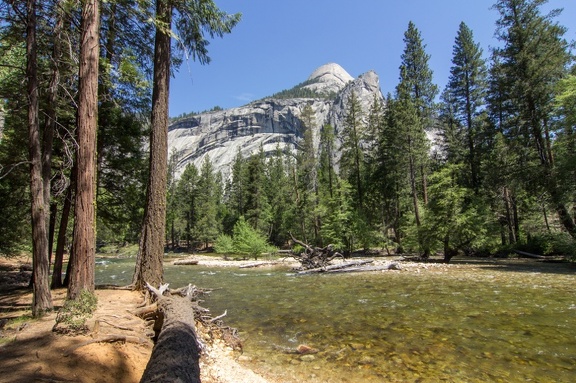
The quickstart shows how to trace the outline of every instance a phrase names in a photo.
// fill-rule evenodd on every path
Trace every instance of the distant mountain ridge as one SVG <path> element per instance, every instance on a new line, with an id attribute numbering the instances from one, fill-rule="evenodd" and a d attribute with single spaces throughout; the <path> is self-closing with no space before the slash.
<path id="1" fill-rule="evenodd" d="M 245 158 L 257 152 L 262 148 L 267 155 L 274 153 L 279 145 L 283 149 L 294 150 L 303 133 L 303 124 L 300 117 L 305 106 L 310 104 L 317 120 L 313 130 L 313 137 L 317 148 L 322 125 L 329 124 L 333 126 L 337 135 L 341 130 L 347 107 L 348 98 L 353 91 L 366 115 L 375 97 L 383 101 L 378 75 L 373 70 L 354 78 L 339 65 L 334 63 L 329 63 L 318 68 L 303 82 L 290 89 L 240 107 L 203 113 L 174 121 L 169 127 L 168 137 L 169 153 L 176 155 L 176 176 L 179 176 L 190 161 L 199 167 L 207 155 L 216 169 L 222 172 L 225 179 L 230 173 L 230 167 L 239 150 Z"/>

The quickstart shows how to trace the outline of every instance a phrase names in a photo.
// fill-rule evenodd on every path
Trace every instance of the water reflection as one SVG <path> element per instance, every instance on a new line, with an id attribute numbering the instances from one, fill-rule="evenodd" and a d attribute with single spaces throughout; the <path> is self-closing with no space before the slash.
<path id="1" fill-rule="evenodd" d="M 190 283 L 215 290 L 202 303 L 216 315 L 227 309 L 227 323 L 242 330 L 246 357 L 253 368 L 287 382 L 434 382 L 438 381 L 467 382 L 501 381 L 506 382 L 573 382 L 576 376 L 576 301 L 574 293 L 574 276 L 570 273 L 511 272 L 492 267 L 481 271 L 443 274 L 428 272 L 413 274 L 403 272 L 366 274 L 295 276 L 282 269 L 268 270 L 226 268 L 208 269 L 201 266 L 178 266 L 166 265 L 165 278 L 175 287 Z M 132 271 L 132 261 L 110 261 L 97 265 L 97 283 L 128 284 Z M 287 352 L 304 343 L 318 350 L 315 354 L 303 355 Z"/>

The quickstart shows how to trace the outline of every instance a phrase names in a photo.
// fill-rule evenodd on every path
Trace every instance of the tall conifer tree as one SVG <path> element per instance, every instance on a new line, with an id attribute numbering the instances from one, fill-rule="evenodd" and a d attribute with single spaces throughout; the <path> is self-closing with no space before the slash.
<path id="1" fill-rule="evenodd" d="M 479 187 L 479 147 L 478 138 L 481 124 L 480 115 L 485 102 L 487 74 L 486 64 L 482 56 L 482 50 L 478 44 L 474 42 L 472 31 L 463 21 L 459 27 L 453 50 L 452 66 L 450 70 L 449 82 L 447 87 L 454 112 L 454 117 L 463 132 L 462 137 L 466 141 L 461 143 L 467 152 L 467 162 L 469 169 L 470 186 L 477 192 Z"/>
<path id="2" fill-rule="evenodd" d="M 96 141 L 98 106 L 99 20 L 99 14 L 100 4 L 98 0 L 88 0 L 83 3 L 82 11 L 79 80 L 79 88 L 77 140 L 78 141 L 76 191 L 74 221 L 74 235 L 72 248 L 73 256 L 71 260 L 72 264 L 68 290 L 68 299 L 75 299 L 80 296 L 82 290 L 94 291 L 95 287 L 96 218 L 95 212 L 96 196 Z"/>
<path id="3" fill-rule="evenodd" d="M 179 33 L 179 40 L 192 56 L 203 64 L 210 61 L 207 48 L 209 42 L 206 37 L 222 36 L 230 32 L 240 19 L 240 14 L 230 15 L 222 11 L 211 1 L 199 1 L 173 2 L 169 0 L 156 0 L 156 26 L 154 60 L 154 78 L 153 83 L 150 146 L 150 173 L 147 189 L 146 205 L 138 255 L 132 285 L 137 289 L 144 289 L 146 282 L 157 286 L 163 281 L 163 261 L 166 209 L 167 169 L 168 158 L 167 145 L 168 115 L 168 94 L 171 69 L 171 39 L 173 23 Z"/>
<path id="4" fill-rule="evenodd" d="M 356 205 L 359 210 L 363 210 L 364 188 L 363 181 L 364 173 L 364 155 L 362 147 L 362 141 L 364 132 L 363 111 L 356 94 L 352 92 L 347 101 L 347 112 L 345 117 L 343 129 L 340 133 L 340 137 L 342 142 L 340 166 L 340 171 L 341 177 L 347 180 L 353 187 Z"/>
<path id="5" fill-rule="evenodd" d="M 527 168 L 538 169 L 533 178 L 543 181 L 538 187 L 546 190 L 563 226 L 572 237 L 576 237 L 576 225 L 566 206 L 566 197 L 561 191 L 555 169 L 555 161 L 552 144 L 554 134 L 552 125 L 555 90 L 556 84 L 566 75 L 567 67 L 572 59 L 567 41 L 563 37 L 567 30 L 553 20 L 560 13 L 559 9 L 543 16 L 540 9 L 548 0 L 499 0 L 494 7 L 500 15 L 497 25 L 497 35 L 504 47 L 494 50 L 500 64 L 498 69 L 502 80 L 500 84 L 507 88 L 503 93 L 512 107 L 512 112 L 516 122 L 515 129 L 507 133 L 518 143 L 517 148 L 532 147 L 531 154 L 524 151 L 520 159 Z M 529 187 L 534 190 L 534 184 Z"/>

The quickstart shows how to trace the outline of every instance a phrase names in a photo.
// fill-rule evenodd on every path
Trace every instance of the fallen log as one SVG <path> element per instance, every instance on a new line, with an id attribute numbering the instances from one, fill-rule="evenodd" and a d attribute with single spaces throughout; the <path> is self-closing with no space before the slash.
<path id="1" fill-rule="evenodd" d="M 374 266 L 351 267 L 338 269 L 334 270 L 328 270 L 327 273 L 339 273 L 360 272 L 376 271 L 391 270 L 399 270 L 401 269 L 398 263 L 392 262 L 387 264 Z"/>
<path id="2" fill-rule="evenodd" d="M 313 273 L 317 273 L 328 272 L 351 267 L 363 265 L 375 262 L 372 260 L 362 260 L 360 261 L 355 261 L 343 263 L 342 264 L 326 266 L 317 268 L 299 271 L 296 273 L 299 275 L 309 274 Z"/>
<path id="3" fill-rule="evenodd" d="M 256 262 L 240 266 L 239 267 L 240 269 L 249 268 L 254 268 L 266 265 L 273 265 L 278 263 L 276 262 L 271 262 L 264 261 L 260 262 Z"/>
<path id="4" fill-rule="evenodd" d="M 184 259 L 180 260 L 177 260 L 173 262 L 173 265 L 197 265 L 199 262 L 199 260 L 195 259 Z"/>
<path id="5" fill-rule="evenodd" d="M 158 298 L 159 317 L 156 324 L 161 323 L 160 331 L 149 361 L 140 382 L 145 383 L 175 382 L 200 383 L 200 373 L 199 360 L 202 347 L 196 333 L 195 324 L 194 309 L 189 299 L 182 297 L 163 296 L 169 285 L 162 285 L 159 290 L 147 284 L 148 288 Z"/>
<path id="6" fill-rule="evenodd" d="M 515 250 L 513 251 L 519 255 L 524 256 L 529 258 L 540 259 L 546 259 L 546 257 L 544 256 L 531 253 L 523 251 L 517 250 Z"/>

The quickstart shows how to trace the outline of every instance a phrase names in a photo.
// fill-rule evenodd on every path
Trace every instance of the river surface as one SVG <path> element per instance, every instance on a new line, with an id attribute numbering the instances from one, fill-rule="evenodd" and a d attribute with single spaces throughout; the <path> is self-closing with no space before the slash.
<path id="1" fill-rule="evenodd" d="M 174 288 L 191 283 L 204 288 L 215 288 L 201 303 L 215 316 L 227 310 L 226 324 L 240 329 L 244 347 L 243 364 L 283 382 L 576 382 L 576 274 L 573 265 L 549 265 L 533 262 L 517 264 L 496 262 L 472 266 L 458 265 L 446 268 L 352 274 L 295 276 L 286 269 L 241 269 L 229 267 L 165 266 L 165 278 Z M 135 259 L 122 260 L 106 258 L 97 261 L 97 283 L 129 284 Z M 301 355 L 288 352 L 304 344 L 320 351 L 316 354 Z"/>

